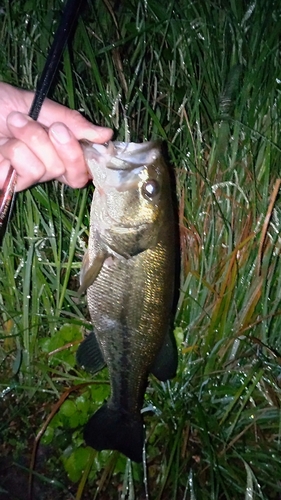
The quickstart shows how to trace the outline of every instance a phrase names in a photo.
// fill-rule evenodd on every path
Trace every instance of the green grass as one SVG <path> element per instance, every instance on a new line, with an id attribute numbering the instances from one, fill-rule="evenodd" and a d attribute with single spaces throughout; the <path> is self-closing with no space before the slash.
<path id="1" fill-rule="evenodd" d="M 87 8 L 78 26 L 71 51 L 66 52 L 53 97 L 60 102 L 84 111 L 94 122 L 114 127 L 117 139 L 137 141 L 161 138 L 167 141 L 170 158 L 176 170 L 182 252 L 182 268 L 180 297 L 175 326 L 180 355 L 180 364 L 176 379 L 165 384 L 151 378 L 145 401 L 146 412 L 148 493 L 151 499 L 222 500 L 277 500 L 281 494 L 280 442 L 281 438 L 280 383 L 281 275 L 280 270 L 280 201 L 278 180 L 281 161 L 280 5 L 277 0 L 211 2 L 207 1 L 124 1 L 117 6 L 100 0 Z M 138 499 L 144 487 L 142 466 L 127 463 L 123 457 L 111 452 L 96 453 L 83 447 L 82 428 L 88 417 L 108 394 L 107 371 L 92 378 L 76 368 L 74 355 L 84 327 L 90 329 L 85 301 L 78 298 L 78 275 L 88 233 L 91 188 L 79 191 L 50 184 L 34 188 L 19 196 L 15 213 L 2 247 L 0 277 L 1 328 L 0 333 L 0 386 L 4 418 L 1 423 L 2 448 L 18 462 L 22 454 L 30 455 L 34 438 L 58 402 L 62 403 L 40 441 L 53 450 L 54 457 L 47 460 L 43 469 L 35 463 L 35 470 L 48 484 L 54 498 L 123 498 Z M 42 2 L 35 10 L 33 0 L 23 3 L 16 0 L 4 3 L 0 19 L 0 75 L 3 80 L 32 89 L 42 69 L 58 16 L 59 3 Z M 53 477 L 58 481 L 53 487 L 50 482 Z"/>

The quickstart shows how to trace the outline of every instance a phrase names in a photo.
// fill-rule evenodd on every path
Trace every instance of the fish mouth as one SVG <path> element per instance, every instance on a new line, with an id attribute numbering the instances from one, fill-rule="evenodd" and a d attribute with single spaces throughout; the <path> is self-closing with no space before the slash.
<path id="1" fill-rule="evenodd" d="M 140 166 L 152 164 L 161 154 L 161 141 L 150 141 L 142 143 L 124 142 L 110 142 L 102 144 L 94 144 L 83 141 L 84 151 L 90 153 L 90 156 L 94 157 L 95 161 L 98 163 L 105 161 L 106 163 L 106 167 L 111 170 L 132 170 Z"/>
<path id="2" fill-rule="evenodd" d="M 116 155 L 117 156 L 113 157 L 107 168 L 114 170 L 132 170 L 141 166 L 145 165 L 149 165 L 155 162 L 155 160 L 159 157 L 161 148 L 160 147 L 160 142 L 154 141 L 156 142 L 136 143 L 127 143 L 121 142 L 114 144 Z M 111 147 L 110 143 L 109 145 L 110 149 Z"/>

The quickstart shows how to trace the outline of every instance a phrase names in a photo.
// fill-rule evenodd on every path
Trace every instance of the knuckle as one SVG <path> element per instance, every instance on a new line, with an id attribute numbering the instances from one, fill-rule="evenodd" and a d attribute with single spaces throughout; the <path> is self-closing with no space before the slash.
<path id="1" fill-rule="evenodd" d="M 30 124 L 28 127 L 28 143 L 32 144 L 33 145 L 37 145 L 38 143 L 42 144 L 46 143 L 47 139 L 47 134 L 45 130 L 40 125 Z"/>
<path id="2" fill-rule="evenodd" d="M 1 149 L 1 153 L 12 162 L 17 162 L 25 153 L 26 155 L 26 148 L 25 144 L 18 140 L 13 138 L 9 140 L 5 143 Z"/>
<path id="3" fill-rule="evenodd" d="M 41 178 L 45 171 L 45 168 L 43 164 L 30 150 L 26 144 L 16 139 L 11 139 L 6 145 L 5 151 L 1 151 L 2 155 L 10 161 L 12 165 L 20 176 L 26 176 L 32 181 L 36 181 Z"/>
<path id="4" fill-rule="evenodd" d="M 81 113 L 77 110 L 71 110 L 72 118 L 75 121 L 79 121 L 77 122 L 83 121 L 84 123 L 84 119 Z"/>

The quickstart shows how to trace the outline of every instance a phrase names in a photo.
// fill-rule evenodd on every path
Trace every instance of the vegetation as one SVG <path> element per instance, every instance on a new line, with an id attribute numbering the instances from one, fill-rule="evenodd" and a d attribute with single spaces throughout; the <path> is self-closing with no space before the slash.
<path id="1" fill-rule="evenodd" d="M 78 297 L 78 275 L 87 238 L 92 187 L 79 191 L 53 184 L 38 186 L 18 196 L 15 213 L 2 245 L 0 276 L 1 323 L 0 328 L 0 497 L 26 499 L 19 486 L 25 475 L 33 477 L 33 498 L 74 499 L 95 498 L 205 500 L 278 500 L 281 496 L 280 332 L 281 328 L 280 195 L 281 47 L 280 0 L 209 0 L 124 1 L 97 0 L 88 4 L 78 25 L 71 49 L 66 52 L 52 97 L 62 103 L 82 111 L 96 123 L 114 126 L 117 140 L 142 141 L 161 137 L 167 142 L 170 158 L 176 170 L 182 252 L 182 277 L 175 331 L 181 356 L 177 377 L 169 383 L 161 383 L 151 377 L 145 400 L 146 448 L 147 469 L 113 452 L 96 452 L 83 446 L 82 425 L 108 395 L 108 379 L 106 370 L 93 378 L 75 365 L 75 352 L 85 330 L 90 328 L 85 300 Z M 42 70 L 59 16 L 61 3 L 56 0 L 3 1 L 0 11 L 0 79 L 32 90 Z M 18 477 L 11 488 L 8 477 Z"/>

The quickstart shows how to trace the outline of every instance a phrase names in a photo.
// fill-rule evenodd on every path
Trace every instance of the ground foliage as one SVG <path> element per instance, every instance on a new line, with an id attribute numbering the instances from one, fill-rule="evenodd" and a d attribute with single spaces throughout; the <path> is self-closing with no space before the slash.
<path id="1" fill-rule="evenodd" d="M 182 277 L 175 331 L 180 353 L 178 376 L 170 383 L 161 383 L 151 378 L 145 401 L 147 479 L 150 499 L 224 500 L 281 499 L 280 426 L 280 331 L 281 327 L 280 218 L 280 140 L 281 84 L 280 62 L 281 8 L 279 0 L 220 0 L 128 1 L 98 0 L 87 4 L 71 45 L 65 54 L 52 96 L 60 102 L 80 110 L 97 123 L 114 127 L 117 139 L 138 141 L 161 138 L 167 141 L 170 159 L 176 170 L 182 252 Z M 33 499 L 144 498 L 143 468 L 112 452 L 97 453 L 84 447 L 82 433 L 83 424 L 108 395 L 107 370 L 92 378 L 75 366 L 75 352 L 85 330 L 90 328 L 85 300 L 78 297 L 78 275 L 88 235 L 91 187 L 78 191 L 54 183 L 34 188 L 18 196 L 16 211 L 2 246 L 0 276 L 0 387 L 1 391 L 0 452 L 0 497 L 26 499 L 28 470 L 33 478 Z M 3 0 L 0 10 L 0 79 L 32 90 L 40 74 L 59 18 L 61 3 L 56 0 Z"/>

